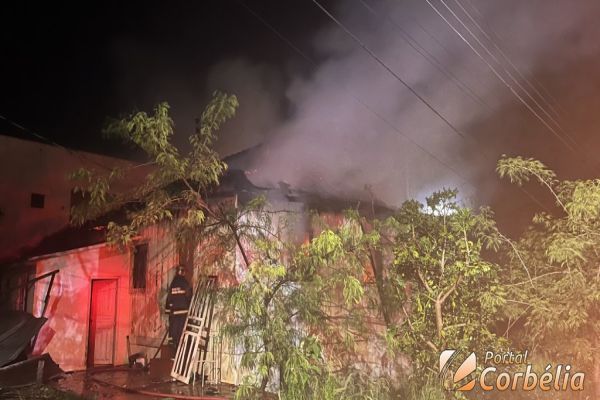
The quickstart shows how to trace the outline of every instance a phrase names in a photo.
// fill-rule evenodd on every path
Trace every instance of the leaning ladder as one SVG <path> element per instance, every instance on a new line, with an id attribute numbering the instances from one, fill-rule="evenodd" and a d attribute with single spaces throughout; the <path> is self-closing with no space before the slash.
<path id="1" fill-rule="evenodd" d="M 217 276 L 205 276 L 200 278 L 196 286 L 188 312 L 185 326 L 177 350 L 171 374 L 173 378 L 188 385 L 197 372 L 198 365 L 205 361 L 207 353 L 214 306 Z"/>

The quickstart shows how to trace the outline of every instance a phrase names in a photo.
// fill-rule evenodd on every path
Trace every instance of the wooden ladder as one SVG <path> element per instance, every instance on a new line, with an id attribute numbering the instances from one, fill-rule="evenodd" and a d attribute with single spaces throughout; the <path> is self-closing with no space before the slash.
<path id="1" fill-rule="evenodd" d="M 214 306 L 214 299 L 216 290 L 217 276 L 204 276 L 199 279 L 192 297 L 189 308 L 184 329 L 178 346 L 171 374 L 173 378 L 186 384 L 189 384 L 191 380 L 195 378 L 199 363 L 202 364 L 206 359 Z"/>

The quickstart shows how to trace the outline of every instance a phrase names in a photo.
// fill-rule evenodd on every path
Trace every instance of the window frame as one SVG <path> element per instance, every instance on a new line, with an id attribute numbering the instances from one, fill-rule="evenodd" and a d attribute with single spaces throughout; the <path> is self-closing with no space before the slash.
<path id="1" fill-rule="evenodd" d="M 135 291 L 144 291 L 147 287 L 148 262 L 149 248 L 149 242 L 139 242 L 134 245 L 132 252 L 131 263 L 132 263 L 131 272 L 131 289 Z M 144 255 L 143 269 L 143 273 L 144 274 L 140 275 L 139 268 L 139 264 L 135 262 L 140 257 L 138 251 L 141 248 L 145 248 Z"/>

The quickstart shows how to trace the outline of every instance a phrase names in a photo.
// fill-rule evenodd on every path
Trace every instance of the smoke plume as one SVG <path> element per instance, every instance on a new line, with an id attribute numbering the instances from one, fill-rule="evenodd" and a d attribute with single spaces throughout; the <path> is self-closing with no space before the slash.
<path id="1" fill-rule="evenodd" d="M 365 45 L 444 117 L 454 128 L 448 125 L 332 22 L 316 33 L 308 53 L 320 62 L 309 74 L 293 74 L 291 69 L 275 80 L 267 73 L 238 60 L 220 63 L 211 76 L 212 82 L 242 82 L 240 117 L 234 126 L 226 129 L 224 141 L 237 139 L 238 135 L 252 135 L 246 144 L 262 142 L 262 146 L 253 150 L 251 164 L 242 166 L 251 171 L 250 177 L 257 185 L 273 185 L 284 180 L 294 187 L 339 196 L 365 197 L 365 185 L 369 185 L 379 199 L 391 205 L 398 205 L 410 196 L 420 198 L 441 187 L 458 187 L 466 201 L 474 203 L 502 202 L 497 193 L 500 184 L 494 173 L 495 163 L 501 154 L 520 154 L 539 158 L 568 175 L 588 173 L 579 162 L 594 155 L 590 150 L 599 143 L 590 130 L 597 121 L 598 96 L 589 87 L 600 82 L 597 72 L 600 26 L 595 22 L 600 15 L 600 4 L 596 0 L 558 1 L 430 0 L 432 4 L 471 42 L 476 49 L 523 98 L 548 122 L 547 117 L 509 77 L 508 70 L 565 130 L 554 129 L 560 135 L 571 134 L 577 154 L 571 151 L 520 102 L 510 90 L 425 1 L 371 1 L 351 0 L 340 2 L 330 9 Z M 485 46 L 481 47 L 444 5 L 452 9 Z M 495 45 L 501 48 L 519 72 L 503 59 Z M 470 18 L 474 19 L 495 42 L 490 42 Z M 407 42 L 406 37 L 428 57 L 430 62 Z"/>

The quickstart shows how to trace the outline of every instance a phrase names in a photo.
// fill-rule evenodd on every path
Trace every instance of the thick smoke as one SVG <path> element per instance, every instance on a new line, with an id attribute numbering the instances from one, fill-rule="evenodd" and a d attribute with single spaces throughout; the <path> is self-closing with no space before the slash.
<path id="1" fill-rule="evenodd" d="M 366 197 L 365 185 L 369 185 L 380 200 L 396 206 L 408 197 L 422 198 L 431 191 L 444 187 L 459 187 L 465 200 L 478 203 L 490 201 L 498 184 L 493 174 L 496 160 L 503 153 L 540 157 L 556 168 L 575 163 L 575 158 L 514 96 L 476 55 L 424 1 L 372 1 L 348 0 L 340 3 L 331 11 L 379 57 L 421 95 L 460 132 L 455 132 L 333 23 L 315 34 L 311 53 L 321 61 L 310 75 L 288 76 L 283 98 L 278 98 L 275 81 L 269 75 L 239 61 L 220 64 L 210 79 L 217 83 L 230 79 L 243 83 L 240 116 L 235 129 L 228 128 L 226 137 L 251 135 L 245 143 L 262 141 L 263 145 L 253 151 L 254 156 L 248 168 L 252 181 L 261 185 L 275 185 L 279 181 L 286 181 L 294 187 L 335 195 Z M 475 33 L 478 29 L 458 7 L 462 4 L 489 34 L 497 32 L 500 44 L 523 74 L 533 82 L 563 116 L 562 123 L 585 149 L 597 143 L 586 125 L 598 119 L 592 110 L 582 115 L 581 107 L 572 107 L 571 99 L 589 102 L 595 94 L 589 92 L 582 60 L 591 65 L 598 62 L 600 3 L 596 0 L 527 1 L 517 0 L 444 0 Z M 395 22 L 444 67 L 442 73 L 408 45 Z M 439 0 L 430 0 L 467 38 L 467 33 Z M 497 58 L 501 56 L 480 32 L 479 37 Z M 473 39 L 469 38 L 486 59 L 495 62 Z M 281 118 L 282 103 L 288 105 L 291 114 Z M 504 77 L 508 63 L 496 67 Z M 598 84 L 597 72 L 589 79 Z"/>
<path id="2" fill-rule="evenodd" d="M 212 68 L 208 76 L 208 87 L 212 90 L 219 90 L 235 94 L 241 104 L 235 118 L 228 123 L 226 133 L 220 136 L 217 148 L 221 153 L 235 153 L 256 145 L 267 140 L 270 133 L 274 131 L 281 122 L 281 107 L 279 103 L 283 89 L 282 76 L 275 68 L 266 65 L 253 63 L 239 59 L 220 62 Z"/>

